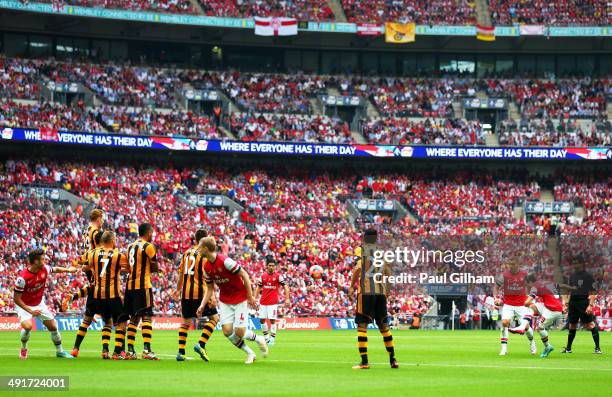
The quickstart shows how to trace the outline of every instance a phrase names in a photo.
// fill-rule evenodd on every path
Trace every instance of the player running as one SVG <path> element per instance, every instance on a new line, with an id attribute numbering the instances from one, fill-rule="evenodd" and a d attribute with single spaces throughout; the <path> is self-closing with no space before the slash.
<path id="1" fill-rule="evenodd" d="M 528 297 L 525 302 L 525 306 L 531 309 L 535 316 L 539 316 L 537 330 L 540 335 L 544 348 L 543 352 L 540 355 L 541 359 L 547 357 L 554 350 L 554 346 L 548 342 L 548 331 L 553 324 L 562 317 L 563 305 L 561 301 L 558 297 L 557 287 L 552 283 L 538 282 L 534 274 L 530 274 L 525 279 L 526 285 L 530 292 Z M 523 334 L 527 329 L 519 327 L 511 328 L 509 332 Z"/>
<path id="2" fill-rule="evenodd" d="M 51 273 L 75 273 L 78 269 L 74 267 L 67 268 L 58 266 L 50 266 L 45 264 L 45 255 L 43 249 L 36 249 L 28 253 L 28 258 L 29 266 L 20 271 L 14 285 L 14 301 L 22 329 L 20 334 L 22 346 L 20 352 L 20 359 L 26 360 L 28 351 L 27 346 L 32 327 L 32 318 L 36 317 L 40 318 L 45 326 L 50 332 L 52 340 L 56 348 L 56 356 L 59 358 L 73 358 L 69 353 L 64 351 L 62 345 L 61 336 L 57 328 L 57 324 L 52 313 L 49 309 L 44 301 L 44 294 L 48 276 Z"/>
<path id="3" fill-rule="evenodd" d="M 116 241 L 114 233 L 107 231 L 102 234 L 100 247 L 86 253 L 81 257 L 80 262 L 84 266 L 84 270 L 90 270 L 94 276 L 93 297 L 91 307 L 93 314 L 98 314 L 103 318 L 104 328 L 109 330 L 108 339 L 103 335 L 102 359 L 110 359 L 109 353 L 110 330 L 115 324 L 115 348 L 112 356 L 112 360 L 122 360 L 126 358 L 126 354 L 124 350 L 125 340 L 125 330 L 127 318 L 123 313 L 123 307 L 119 290 L 120 282 L 120 272 L 129 272 L 127 257 L 116 248 Z"/>
<path id="4" fill-rule="evenodd" d="M 141 329 L 144 345 L 142 359 L 159 360 L 158 356 L 151 350 L 153 305 L 153 296 L 151 278 L 151 272 L 159 272 L 155 246 L 151 243 L 154 231 L 151 223 L 144 223 L 138 226 L 139 238 L 128 246 L 127 253 L 130 270 L 126 287 L 124 307 L 125 312 L 130 318 L 127 334 L 128 347 L 127 358 L 132 360 L 137 358 L 134 348 L 136 334 L 139 324 L 142 318 L 142 325 Z"/>
<path id="5" fill-rule="evenodd" d="M 198 250 L 199 241 L 208 235 L 204 229 L 198 229 L 195 234 L 194 245 L 185 252 L 181 260 L 179 268 L 178 288 L 174 294 L 174 299 L 181 299 L 181 307 L 183 322 L 179 329 L 179 350 L 176 359 L 179 361 L 185 361 L 185 347 L 192 318 L 197 317 L 197 310 L 201 302 L 206 288 L 204 277 L 204 267 L 206 260 L 204 256 Z M 213 295 L 201 315 L 208 317 L 208 321 L 204 326 L 198 343 L 194 347 L 194 351 L 199 354 L 204 361 L 210 361 L 206 349 L 206 344 L 211 336 L 219 320 L 217 312 L 215 299 Z"/>
<path id="6" fill-rule="evenodd" d="M 568 305 L 568 316 L 569 330 L 567 344 L 562 353 L 572 353 L 572 344 L 576 334 L 577 325 L 580 320 L 585 328 L 591 331 L 593 340 L 595 345 L 594 354 L 602 354 L 599 341 L 599 330 L 594 318 L 593 311 L 594 303 L 597 297 L 595 289 L 595 281 L 592 275 L 586 271 L 586 261 L 582 255 L 578 255 L 573 259 L 574 273 L 570 276 L 568 288 L 570 291 L 570 297 Z"/>
<path id="7" fill-rule="evenodd" d="M 533 330 L 530 325 L 533 315 L 531 308 L 524 307 L 527 300 L 525 277 L 527 277 L 527 272 L 519 269 L 519 265 L 517 259 L 511 259 L 509 265 L 509 269 L 503 273 L 503 302 L 502 313 L 501 350 L 499 355 L 503 356 L 507 355 L 507 346 L 510 321 L 517 317 L 520 321 L 520 325 L 516 328 L 525 330 L 524 333 L 527 337 L 529 341 L 531 354 L 536 354 L 537 347 L 533 338 Z M 498 306 L 501 302 L 497 301 Z M 496 291 L 495 295 L 499 295 Z"/>
<path id="8" fill-rule="evenodd" d="M 245 364 L 251 364 L 256 360 L 256 355 L 250 347 L 245 343 L 244 339 L 254 341 L 258 344 L 263 357 L 267 357 L 268 349 L 265 339 L 248 328 L 248 306 L 257 309 L 257 304 L 253 296 L 250 278 L 248 274 L 236 261 L 217 252 L 217 246 L 214 238 L 209 236 L 202 239 L 199 244 L 198 250 L 207 260 L 204 270 L 207 288 L 197 312 L 198 317 L 202 315 L 213 295 L 215 283 L 219 288 L 219 305 L 222 328 L 224 334 L 230 342 L 247 354 Z"/>
<path id="9" fill-rule="evenodd" d="M 361 358 L 361 363 L 352 367 L 355 369 L 369 369 L 367 328 L 368 324 L 375 321 L 383 338 L 384 344 L 389 356 L 391 368 L 399 368 L 395 355 L 393 338 L 388 324 L 387 301 L 388 289 L 385 284 L 375 281 L 375 275 L 378 271 L 372 263 L 373 251 L 377 249 L 376 243 L 377 239 L 377 231 L 370 229 L 364 232 L 364 244 L 361 251 L 362 255 L 353 271 L 349 291 L 349 299 L 353 300 L 354 294 L 354 287 L 359 279 L 355 322 L 357 323 L 358 347 Z M 385 265 L 382 270 L 387 276 L 390 272 L 389 265 Z"/>
<path id="10" fill-rule="evenodd" d="M 279 295 L 279 288 L 283 287 L 284 291 L 285 305 L 290 306 L 290 301 L 289 290 L 282 275 L 276 271 L 276 261 L 271 257 L 267 257 L 266 264 L 266 271 L 261 277 L 256 288 L 255 295 L 255 300 L 257 300 L 261 291 L 261 296 L 259 300 L 259 309 L 258 313 L 260 320 L 262 331 L 265 339 L 268 345 L 275 345 L 275 340 L 277 327 L 276 323 L 278 311 Z M 270 322 L 269 334 L 267 322 L 268 318 Z"/>

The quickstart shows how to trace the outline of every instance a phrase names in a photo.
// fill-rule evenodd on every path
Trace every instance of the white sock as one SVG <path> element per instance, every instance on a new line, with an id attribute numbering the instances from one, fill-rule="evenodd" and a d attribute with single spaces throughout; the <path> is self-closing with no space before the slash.
<path id="1" fill-rule="evenodd" d="M 527 325 L 527 324 L 531 323 L 531 321 L 533 317 L 532 315 L 524 315 L 520 323 L 520 327 L 523 329 L 525 329 Z"/>
<path id="2" fill-rule="evenodd" d="M 261 323 L 261 329 L 265 337 L 268 333 L 268 325 L 266 320 L 262 320 Z"/>
<path id="3" fill-rule="evenodd" d="M 255 355 L 254 351 L 243 341 L 241 341 L 241 345 L 239 348 L 246 352 L 249 355 Z"/>
<path id="4" fill-rule="evenodd" d="M 251 330 L 246 330 L 244 338 L 251 341 L 255 341 L 259 343 L 265 342 L 265 339 L 261 336 L 256 334 Z"/>
<path id="5" fill-rule="evenodd" d="M 530 342 L 534 340 L 533 339 L 534 333 L 532 328 L 531 327 L 526 331 L 526 335 L 528 339 Z"/>
<path id="6" fill-rule="evenodd" d="M 245 343 L 243 339 L 238 336 L 237 336 L 234 331 L 228 338 L 236 347 L 244 351 L 248 354 L 254 355 L 255 354 L 251 348 Z"/>
<path id="7" fill-rule="evenodd" d="M 276 323 L 272 324 L 271 325 L 271 337 L 274 338 L 275 338 L 276 335 L 277 327 Z"/>
<path id="8" fill-rule="evenodd" d="M 502 327 L 501 337 L 501 341 L 502 349 L 504 349 L 504 351 L 507 347 L 508 335 L 508 327 Z"/>
<path id="9" fill-rule="evenodd" d="M 62 352 L 63 350 L 61 338 L 59 331 L 51 331 L 51 338 L 53 342 L 56 347 L 57 352 Z"/>
<path id="10" fill-rule="evenodd" d="M 27 348 L 27 344 L 29 340 L 30 336 L 30 330 L 22 329 L 20 334 L 21 338 L 22 348 Z"/>
<path id="11" fill-rule="evenodd" d="M 541 337 L 543 343 L 545 347 L 548 347 L 549 343 L 548 338 L 548 332 L 544 329 L 539 329 L 538 331 Z"/>

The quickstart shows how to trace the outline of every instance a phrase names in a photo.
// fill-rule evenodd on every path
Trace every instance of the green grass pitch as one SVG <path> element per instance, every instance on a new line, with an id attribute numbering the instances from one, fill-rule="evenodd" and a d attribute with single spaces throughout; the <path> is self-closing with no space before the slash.
<path id="1" fill-rule="evenodd" d="M 356 331 L 280 331 L 267 359 L 260 358 L 253 366 L 243 365 L 244 354 L 229 343 L 219 331 L 215 331 L 208 347 L 211 362 L 204 362 L 192 352 L 193 345 L 198 339 L 198 331 L 190 331 L 187 354 L 194 359 L 186 362 L 176 362 L 177 331 L 154 331 L 152 347 L 161 357 L 160 361 L 103 361 L 100 357 L 100 332 L 89 332 L 82 346 L 80 358 L 73 360 L 56 359 L 48 332 L 32 332 L 28 361 L 17 359 L 20 345 L 18 332 L 0 332 L 0 375 L 69 375 L 70 392 L 48 392 L 43 395 L 78 396 L 158 396 L 162 395 L 277 396 L 470 396 L 522 395 L 526 393 L 544 396 L 609 396 L 612 385 L 611 333 L 601 333 L 603 355 L 594 355 L 591 334 L 579 331 L 575 341 L 573 354 L 563 356 L 560 352 L 566 340 L 566 332 L 551 332 L 551 341 L 556 348 L 549 358 L 543 359 L 529 354 L 525 336 L 510 335 L 508 356 L 499 358 L 499 332 L 492 331 L 395 331 L 396 354 L 400 364 L 399 370 L 390 370 L 380 333 L 369 329 L 370 370 L 352 371 L 351 366 L 357 362 Z M 69 351 L 74 340 L 74 332 L 63 332 L 64 347 Z M 0 394 L 33 396 L 38 393 L 10 391 Z M 139 333 L 136 348 L 142 347 Z"/>

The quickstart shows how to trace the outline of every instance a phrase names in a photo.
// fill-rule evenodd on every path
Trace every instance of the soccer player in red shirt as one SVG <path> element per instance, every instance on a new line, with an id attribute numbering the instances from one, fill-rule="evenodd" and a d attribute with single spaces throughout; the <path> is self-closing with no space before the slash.
<path id="1" fill-rule="evenodd" d="M 205 264 L 204 273 L 207 288 L 201 303 L 197 311 L 197 316 L 201 317 L 212 296 L 215 283 L 219 288 L 219 310 L 223 333 L 233 344 L 247 354 L 246 364 L 251 364 L 256 360 L 256 355 L 250 347 L 245 343 L 244 339 L 255 341 L 258 345 L 263 356 L 267 357 L 268 349 L 265 339 L 247 328 L 249 319 L 248 314 L 248 306 L 257 310 L 257 304 L 253 294 L 249 275 L 236 261 L 217 252 L 217 246 L 214 238 L 210 236 L 202 239 L 198 247 L 199 252 L 209 261 Z"/>
<path id="2" fill-rule="evenodd" d="M 255 297 L 256 301 L 261 291 L 261 296 L 259 300 L 259 309 L 258 313 L 260 320 L 262 330 L 267 343 L 270 345 L 275 345 L 276 329 L 276 321 L 278 312 L 279 294 L 280 287 L 284 288 L 285 305 L 290 306 L 289 290 L 282 275 L 276 271 L 276 263 L 274 259 L 269 256 L 266 261 L 266 272 L 262 275 L 255 292 Z M 268 318 L 270 322 L 270 331 L 268 337 L 268 327 L 267 322 Z"/>
<path id="3" fill-rule="evenodd" d="M 552 283 L 548 283 L 536 281 L 536 276 L 530 273 L 525 280 L 530 291 L 529 296 L 525 304 L 526 307 L 530 307 L 536 315 L 540 316 L 538 321 L 537 328 L 545 348 L 540 357 L 545 359 L 555 348 L 549 343 L 547 330 L 557 321 L 561 319 L 563 310 L 563 306 L 562 301 L 555 295 L 559 295 L 556 285 Z"/>
<path id="4" fill-rule="evenodd" d="M 533 339 L 533 329 L 528 325 L 533 316 L 533 311 L 525 306 L 527 298 L 525 278 L 527 277 L 527 272 L 520 270 L 518 260 L 514 257 L 509 264 L 509 269 L 503 273 L 503 298 L 502 317 L 501 350 L 499 355 L 507 355 L 507 347 L 509 327 L 512 320 L 516 317 L 520 322 L 520 326 L 516 328 L 524 329 L 530 343 L 531 354 L 536 354 L 537 348 Z M 502 302 L 496 302 L 497 305 Z M 495 295 L 499 294 L 496 291 Z"/>
<path id="5" fill-rule="evenodd" d="M 52 340 L 57 350 L 56 356 L 59 358 L 73 358 L 69 353 L 64 351 L 62 345 L 61 336 L 57 328 L 57 324 L 52 313 L 44 302 L 44 294 L 48 276 L 51 273 L 75 273 L 78 269 L 74 267 L 67 268 L 63 267 L 45 265 L 44 251 L 41 249 L 35 249 L 28 254 L 29 266 L 20 271 L 14 286 L 14 300 L 18 316 L 21 323 L 21 337 L 22 347 L 20 353 L 20 358 L 24 361 L 27 357 L 27 345 L 32 327 L 32 317 L 39 317 L 50 332 Z"/>

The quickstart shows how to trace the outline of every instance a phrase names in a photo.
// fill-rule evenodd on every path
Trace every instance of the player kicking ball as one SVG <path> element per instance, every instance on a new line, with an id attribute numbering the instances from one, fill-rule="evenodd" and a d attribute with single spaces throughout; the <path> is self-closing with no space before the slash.
<path id="1" fill-rule="evenodd" d="M 290 305 L 289 290 L 282 275 L 276 271 L 276 262 L 272 257 L 268 257 L 266 261 L 266 272 L 262 275 L 255 292 L 255 300 L 261 295 L 259 302 L 260 303 L 258 314 L 260 320 L 262 331 L 267 343 L 271 346 L 275 344 L 275 340 L 277 327 L 276 323 L 278 312 L 279 295 L 278 291 L 282 285 L 284 291 L 285 303 L 288 307 Z M 267 320 L 270 320 L 270 327 L 268 330 Z"/>
<path id="2" fill-rule="evenodd" d="M 52 340 L 57 350 L 56 355 L 59 358 L 73 358 L 69 353 L 63 350 L 61 336 L 57 328 L 57 324 L 52 313 L 44 302 L 44 294 L 48 276 L 51 273 L 75 273 L 78 269 L 74 267 L 67 268 L 63 267 L 45 265 L 44 251 L 41 249 L 35 249 L 28 254 L 29 266 L 22 270 L 17 277 L 14 288 L 14 300 L 18 316 L 21 323 L 21 340 L 22 346 L 19 357 L 23 360 L 27 359 L 28 350 L 27 346 L 32 327 L 32 318 L 37 317 L 41 319 L 46 328 L 50 331 Z"/>
<path id="3" fill-rule="evenodd" d="M 220 318 L 223 333 L 233 345 L 247 353 L 245 364 L 252 364 L 256 359 L 256 355 L 244 340 L 256 341 L 264 358 L 268 355 L 268 347 L 264 338 L 247 329 L 248 321 L 248 306 L 257 310 L 257 304 L 253 296 L 250 278 L 247 272 L 234 260 L 218 253 L 214 237 L 205 237 L 199 243 L 198 250 L 208 261 L 204 268 L 204 275 L 207 287 L 206 291 L 196 314 L 200 318 L 209 303 L 213 293 L 215 283 L 219 288 L 219 304 Z"/>
<path id="4" fill-rule="evenodd" d="M 543 352 L 539 356 L 545 358 L 554 350 L 554 346 L 549 342 L 548 335 L 548 329 L 558 320 L 562 318 L 563 305 L 560 299 L 555 296 L 558 295 L 557 288 L 551 283 L 537 282 L 534 274 L 529 274 L 525 280 L 526 284 L 530 291 L 529 295 L 524 305 L 533 310 L 534 315 L 539 317 L 537 326 L 537 330 L 540 335 L 544 348 Z M 527 329 L 519 327 L 511 328 L 509 332 L 521 334 L 525 333 Z"/>

